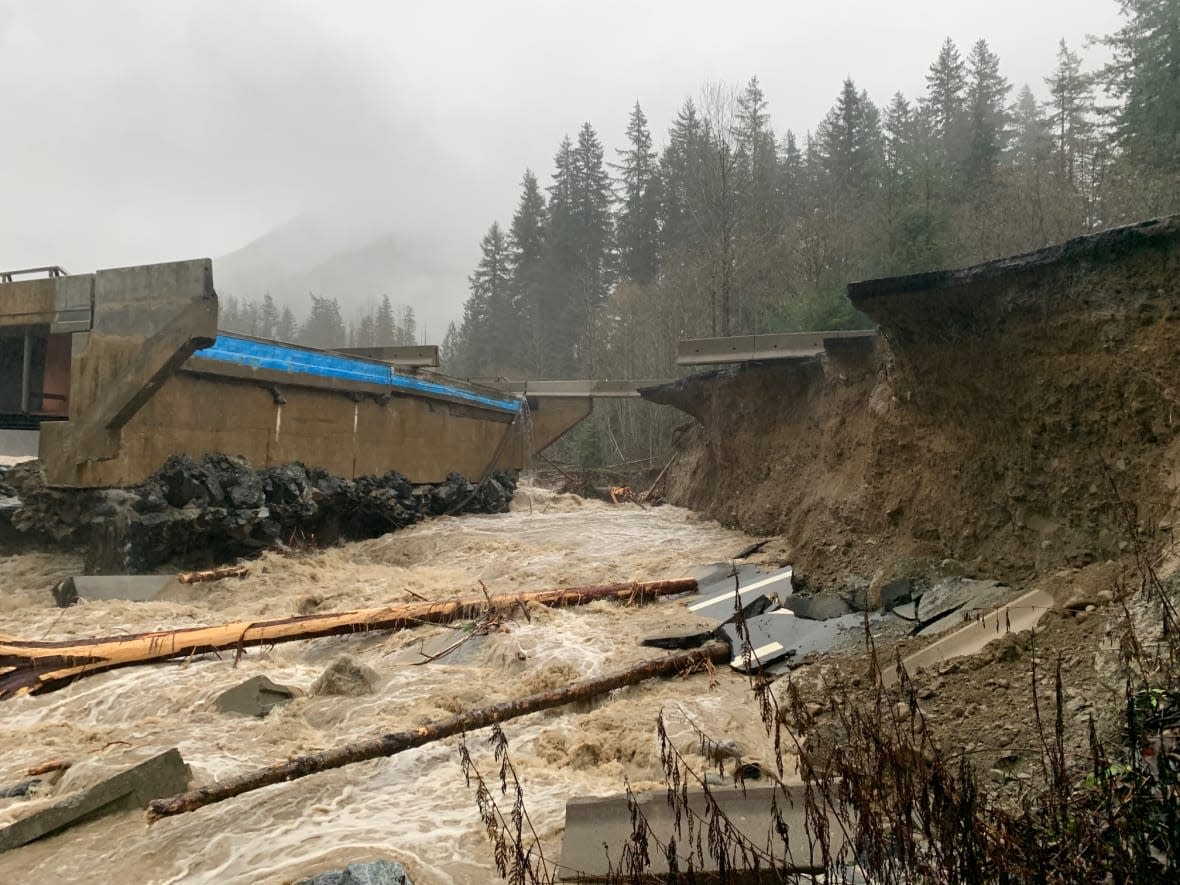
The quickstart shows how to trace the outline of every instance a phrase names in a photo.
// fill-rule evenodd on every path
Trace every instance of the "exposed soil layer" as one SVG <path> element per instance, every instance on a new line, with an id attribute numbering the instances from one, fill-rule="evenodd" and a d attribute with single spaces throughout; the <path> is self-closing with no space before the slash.
<path id="1" fill-rule="evenodd" d="M 851 286 L 851 300 L 880 326 L 878 339 L 832 346 L 818 359 L 750 364 L 700 375 L 644 392 L 648 399 L 676 406 L 697 419 L 679 438 L 679 456 L 668 476 L 668 499 L 754 533 L 782 536 L 778 555 L 819 583 L 852 573 L 869 576 L 898 567 L 899 562 L 952 560 L 955 569 L 1024 585 L 1035 576 L 1118 557 L 1129 549 L 1134 536 L 1175 522 L 1180 465 L 1180 215 L 970 269 Z"/>

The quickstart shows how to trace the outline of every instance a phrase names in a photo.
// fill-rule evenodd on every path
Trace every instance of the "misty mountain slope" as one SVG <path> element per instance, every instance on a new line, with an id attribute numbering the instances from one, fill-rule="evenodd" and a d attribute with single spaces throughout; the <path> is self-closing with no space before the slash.
<path id="1" fill-rule="evenodd" d="M 214 283 L 220 295 L 257 300 L 269 292 L 280 306 L 290 306 L 301 321 L 310 309 L 309 293 L 337 299 L 346 320 L 387 294 L 393 303 L 414 308 L 420 337 L 430 344 L 440 342 L 450 321 L 458 318 L 466 292 L 470 258 L 466 244 L 459 245 L 434 232 L 388 233 L 375 237 L 364 232 L 362 223 L 336 224 L 322 218 L 301 217 L 280 226 L 238 250 L 214 261 Z"/>

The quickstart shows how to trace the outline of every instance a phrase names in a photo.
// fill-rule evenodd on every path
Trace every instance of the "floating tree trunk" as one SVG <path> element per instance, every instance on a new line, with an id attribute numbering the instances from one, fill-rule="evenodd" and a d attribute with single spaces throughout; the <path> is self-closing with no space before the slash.
<path id="1" fill-rule="evenodd" d="M 55 690 L 80 677 L 114 668 L 247 647 L 377 630 L 399 630 L 423 624 L 438 624 L 474 618 L 490 613 L 509 614 L 532 603 L 550 607 L 578 606 L 603 599 L 636 604 L 650 601 L 660 596 L 692 591 L 698 587 L 694 578 L 667 581 L 635 582 L 494 596 L 484 596 L 429 603 L 399 604 L 382 608 L 299 616 L 263 621 L 241 621 L 218 625 L 68 641 L 24 640 L 0 636 L 0 699 Z"/>
<path id="2" fill-rule="evenodd" d="M 187 584 L 216 581 L 228 578 L 244 578 L 248 576 L 250 571 L 247 565 L 236 565 L 212 569 L 182 573 L 177 576 L 178 583 Z"/>
<path id="3" fill-rule="evenodd" d="M 707 662 L 714 663 L 728 660 L 732 653 L 727 643 L 713 640 L 699 649 L 648 661 L 614 673 L 577 682 L 564 688 L 548 690 L 447 718 L 425 726 L 343 745 L 332 749 L 300 756 L 232 778 L 170 797 L 151 801 L 146 814 L 149 824 L 163 817 L 184 813 L 267 786 L 294 780 L 323 771 L 377 758 L 391 756 L 425 744 L 543 710 L 598 696 L 619 688 L 657 677 L 693 672 Z"/>

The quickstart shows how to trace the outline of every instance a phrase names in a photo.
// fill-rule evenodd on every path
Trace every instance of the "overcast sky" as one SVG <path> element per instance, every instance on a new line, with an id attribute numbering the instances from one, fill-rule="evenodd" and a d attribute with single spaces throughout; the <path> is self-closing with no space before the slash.
<path id="1" fill-rule="evenodd" d="M 627 113 L 636 98 L 644 105 L 659 144 L 676 107 L 707 80 L 743 83 L 756 73 L 763 84 L 776 130 L 810 130 L 830 107 L 846 75 L 883 104 L 896 89 L 920 95 L 926 68 L 948 35 L 965 51 L 981 36 L 989 40 L 1013 84 L 1030 83 L 1040 96 L 1063 36 L 1093 67 L 1102 51 L 1085 48 L 1086 34 L 1106 34 L 1119 25 L 1116 0 L 830 0 L 765 2 L 677 0 L 443 2 L 325 0 L 0 0 L 0 269 L 56 262 L 76 272 L 153 261 L 226 254 L 295 215 L 333 204 L 390 231 L 421 225 L 443 229 L 477 256 L 478 238 L 494 218 L 509 222 L 522 170 L 530 166 L 547 182 L 552 155 L 562 135 L 590 119 L 610 150 L 622 145 Z"/>

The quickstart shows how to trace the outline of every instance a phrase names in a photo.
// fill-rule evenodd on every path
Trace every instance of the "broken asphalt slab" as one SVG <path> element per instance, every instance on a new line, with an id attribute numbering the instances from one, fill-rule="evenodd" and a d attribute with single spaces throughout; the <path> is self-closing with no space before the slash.
<path id="1" fill-rule="evenodd" d="M 720 623 L 728 622 L 734 618 L 738 598 L 744 616 L 748 618 L 763 612 L 791 596 L 793 591 L 792 584 L 793 570 L 790 566 L 768 573 L 751 566 L 739 566 L 738 568 L 711 580 L 703 581 L 698 578 L 699 589 L 696 595 L 685 600 L 688 613 Z"/>
<path id="2" fill-rule="evenodd" d="M 708 795 L 732 826 L 745 838 L 764 849 L 769 837 L 777 847 L 775 855 L 793 871 L 822 871 L 825 865 L 809 844 L 803 787 L 747 786 L 743 789 L 716 787 Z M 634 817 L 628 795 L 603 798 L 573 798 L 567 801 L 564 832 L 558 876 L 562 882 L 593 882 L 616 881 L 619 870 L 626 870 L 622 854 L 632 839 Z M 645 820 L 652 843 L 669 844 L 672 840 L 694 854 L 696 874 L 717 874 L 719 865 L 712 857 L 697 858 L 688 835 L 688 816 L 669 808 L 667 790 L 634 794 L 635 810 Z M 688 792 L 688 806 L 694 818 L 694 832 L 705 831 L 706 799 L 703 792 Z M 643 871 L 646 876 L 659 877 L 669 872 L 663 851 L 650 851 L 650 866 Z M 831 856 L 835 857 L 842 851 L 841 829 L 831 820 Z M 772 808 L 776 805 L 786 827 L 789 842 L 784 845 L 776 827 Z"/>
<path id="3" fill-rule="evenodd" d="M 783 607 L 789 609 L 797 616 L 804 619 L 821 621 L 839 617 L 849 614 L 853 611 L 845 600 L 838 596 L 832 595 L 822 595 L 806 597 L 791 597 L 782 603 Z"/>
<path id="4" fill-rule="evenodd" d="M 917 607 L 918 636 L 935 635 L 960 625 L 974 613 L 992 609 L 1000 605 L 1008 598 L 1009 590 L 1007 586 L 991 580 L 978 580 L 963 578 L 953 578 L 940 582 L 920 596 Z"/>
<path id="5" fill-rule="evenodd" d="M 129 809 L 143 810 L 151 800 L 174 795 L 188 789 L 189 771 L 177 748 L 172 748 L 113 776 L 52 806 L 45 808 L 17 821 L 0 831 L 0 851 L 6 851 L 55 833 L 78 823 Z"/>
<path id="6" fill-rule="evenodd" d="M 822 621 L 801 619 L 786 609 L 779 609 L 746 620 L 751 650 L 750 661 L 742 651 L 743 636 L 736 624 L 723 624 L 717 630 L 717 636 L 729 643 L 732 650 L 731 668 L 746 674 L 779 663 L 787 659 L 794 663 L 811 654 L 827 651 L 843 632 L 852 629 L 863 630 L 864 620 L 863 614 L 850 614 Z"/>
<path id="7" fill-rule="evenodd" d="M 275 706 L 288 702 L 298 694 L 297 690 L 274 683 L 266 676 L 258 675 L 230 689 L 218 696 L 215 703 L 218 710 L 223 713 L 239 714 L 256 717 L 265 717 Z"/>
<path id="8" fill-rule="evenodd" d="M 923 649 L 903 659 L 902 665 L 907 673 L 914 673 L 917 669 L 934 666 L 944 661 L 977 653 L 989 643 L 1008 633 L 1017 633 L 1034 628 L 1047 612 L 1056 606 L 1056 600 L 1047 590 L 1037 589 L 1025 594 L 985 615 L 981 618 L 940 639 Z M 898 677 L 897 667 L 893 666 L 884 670 L 882 676 L 886 687 L 896 684 Z"/>
<path id="9" fill-rule="evenodd" d="M 107 576 L 78 576 L 67 578 L 53 588 L 52 593 L 58 607 L 66 608 L 81 601 L 106 600 L 124 600 L 138 602 L 152 601 L 158 598 L 162 592 L 173 586 L 180 586 L 175 575 L 111 575 Z"/>

